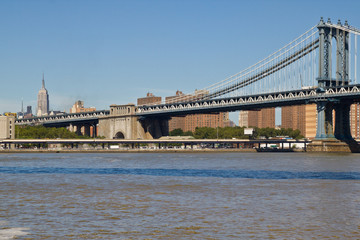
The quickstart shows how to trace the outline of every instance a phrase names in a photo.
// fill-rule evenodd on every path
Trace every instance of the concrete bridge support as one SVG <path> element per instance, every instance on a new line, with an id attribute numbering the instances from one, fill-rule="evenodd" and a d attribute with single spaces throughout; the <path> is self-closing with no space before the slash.
<path id="1" fill-rule="evenodd" d="M 333 112 L 333 107 L 332 103 L 331 103 L 326 100 L 322 100 L 324 101 L 318 101 L 317 104 L 317 131 L 315 139 L 319 140 L 324 139 L 328 140 L 329 139 L 334 139 L 333 128 L 333 117 L 332 110 Z"/>
<path id="2" fill-rule="evenodd" d="M 312 143 L 308 145 L 307 151 L 312 152 L 360 152 L 360 147 L 358 143 L 353 139 L 351 135 L 350 124 L 350 111 L 351 101 L 340 101 L 334 104 L 323 101 L 324 102 L 318 102 L 317 133 L 315 138 Z M 335 111 L 335 126 L 334 128 L 332 122 L 333 116 L 333 108 Z M 333 128 L 335 131 L 333 135 Z"/>
<path id="3" fill-rule="evenodd" d="M 350 110 L 351 102 L 341 102 L 335 105 L 335 138 L 340 140 L 344 140 L 344 141 L 352 139 L 350 127 Z"/>
<path id="4" fill-rule="evenodd" d="M 139 119 L 140 122 L 142 127 L 144 130 L 145 134 L 150 137 L 151 135 L 151 138 L 159 138 L 163 136 L 168 136 L 169 134 L 169 128 L 168 124 L 169 118 L 147 118 L 143 119 Z"/>
<path id="5" fill-rule="evenodd" d="M 75 125 L 75 130 L 76 128 L 75 133 L 80 136 L 82 135 L 81 129 L 81 126 L 79 125 Z"/>
<path id="6" fill-rule="evenodd" d="M 137 110 L 136 106 L 133 104 L 128 104 L 126 105 L 110 105 L 110 115 L 99 118 L 98 133 L 99 136 L 103 136 L 110 139 L 116 138 L 131 139 L 148 139 L 159 138 L 162 136 L 167 136 L 169 132 L 168 129 L 168 118 L 144 118 L 140 119 L 135 115 Z"/>
<path id="7" fill-rule="evenodd" d="M 70 132 L 74 132 L 74 128 L 75 128 L 73 124 L 70 124 L 68 128 L 68 129 Z"/>
<path id="8" fill-rule="evenodd" d="M 84 135 L 91 137 L 96 137 L 97 135 L 97 123 L 95 122 L 93 123 L 72 123 L 67 127 L 69 131 L 74 132 L 79 136 Z"/>
<path id="9" fill-rule="evenodd" d="M 89 124 L 85 124 L 84 127 L 84 135 L 86 136 L 90 136 L 90 125 Z"/>

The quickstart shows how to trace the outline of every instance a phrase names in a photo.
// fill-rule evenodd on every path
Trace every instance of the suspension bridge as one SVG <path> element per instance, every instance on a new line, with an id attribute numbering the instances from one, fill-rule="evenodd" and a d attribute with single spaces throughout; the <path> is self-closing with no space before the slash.
<path id="1" fill-rule="evenodd" d="M 322 17 L 319 23 L 274 53 L 242 71 L 208 87 L 175 97 L 170 100 L 142 106 L 126 105 L 117 105 L 110 106 L 110 111 L 102 113 L 106 116 L 99 116 L 99 124 L 104 118 L 104 128 L 108 128 L 111 133 L 104 135 L 110 137 L 120 130 L 125 138 L 144 138 L 147 132 L 155 138 L 166 134 L 166 122 L 172 116 L 191 114 L 258 109 L 263 108 L 305 104 L 313 103 L 317 104 L 317 127 L 316 140 L 337 139 L 343 140 L 351 139 L 349 113 L 351 104 L 360 101 L 360 84 L 358 80 L 357 45 L 357 37 L 360 33 L 359 29 L 349 25 L 346 20 L 343 24 L 339 21 L 335 24 L 329 20 L 324 21 Z M 46 122 L 45 118 L 38 118 L 32 121 Z M 25 124 L 25 120 L 18 119 L 18 124 Z M 131 127 L 121 122 L 133 122 Z M 142 134 L 138 133 L 140 124 L 143 129 Z M 335 123 L 333 123 L 333 112 L 335 112 Z"/>
<path id="2" fill-rule="evenodd" d="M 165 102 L 138 107 L 137 115 L 142 117 L 161 116 L 169 116 L 198 113 L 244 110 L 314 103 L 317 103 L 317 130 L 316 139 L 328 139 L 332 138 L 347 139 L 351 138 L 349 119 L 350 104 L 360 100 L 360 85 L 357 78 L 357 37 L 360 33 L 360 30 L 349 25 L 347 21 L 343 24 L 339 21 L 334 25 L 329 18 L 326 23 L 322 17 L 319 23 L 282 48 L 262 60 L 240 72 L 222 81 L 192 93 L 182 95 Z M 332 114 L 335 109 L 335 134 Z"/>

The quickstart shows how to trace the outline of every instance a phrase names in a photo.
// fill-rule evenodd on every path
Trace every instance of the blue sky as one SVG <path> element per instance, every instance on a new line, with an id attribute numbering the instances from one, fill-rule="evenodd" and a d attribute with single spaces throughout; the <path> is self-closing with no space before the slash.
<path id="1" fill-rule="evenodd" d="M 42 73 L 44 72 L 46 84 L 50 97 L 50 110 L 68 110 L 76 100 L 84 100 L 87 107 L 93 106 L 99 109 L 108 109 L 111 104 L 135 103 L 137 98 L 145 96 L 148 91 L 163 97 L 175 94 L 176 90 L 191 92 L 195 89 L 200 89 L 224 79 L 255 63 L 283 46 L 319 22 L 320 17 L 331 18 L 333 22 L 348 20 L 350 25 L 360 28 L 360 1 L 319 1 L 313 0 L 293 1 L 267 0 L 236 1 L 194 0 L 163 1 L 61 0 L 1 0 L 0 5 L 0 76 L 1 82 L 0 113 L 7 111 L 15 112 L 20 111 L 22 98 L 25 106 L 30 105 L 36 110 L 37 91 L 41 88 Z"/>

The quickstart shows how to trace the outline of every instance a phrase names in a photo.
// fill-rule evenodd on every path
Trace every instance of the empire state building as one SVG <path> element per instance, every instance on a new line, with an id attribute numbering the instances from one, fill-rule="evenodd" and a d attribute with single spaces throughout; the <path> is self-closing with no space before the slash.
<path id="1" fill-rule="evenodd" d="M 40 116 L 47 115 L 49 111 L 49 97 L 47 89 L 45 87 L 44 74 L 43 76 L 42 83 L 42 87 L 39 91 L 38 93 L 37 110 L 37 116 Z"/>

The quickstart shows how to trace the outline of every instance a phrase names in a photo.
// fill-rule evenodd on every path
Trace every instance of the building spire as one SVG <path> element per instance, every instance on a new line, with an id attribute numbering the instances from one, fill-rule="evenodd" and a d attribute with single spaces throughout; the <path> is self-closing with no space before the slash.
<path id="1" fill-rule="evenodd" d="M 44 74 L 43 72 L 42 85 L 42 89 L 45 89 L 45 83 L 44 78 Z"/>

